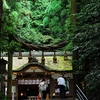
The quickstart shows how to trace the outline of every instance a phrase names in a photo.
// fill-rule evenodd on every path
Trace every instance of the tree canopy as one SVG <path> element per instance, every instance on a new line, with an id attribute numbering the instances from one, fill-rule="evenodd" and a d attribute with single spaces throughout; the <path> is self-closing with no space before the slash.
<path id="1" fill-rule="evenodd" d="M 86 85 L 86 89 L 88 96 L 90 100 L 100 100 L 100 87 L 99 89 L 100 83 L 100 54 L 100 4 L 100 0 L 76 0 L 77 2 L 77 12 L 75 15 L 77 20 L 74 27 L 71 24 L 71 0 L 21 0 L 14 2 L 3 0 L 3 8 L 2 25 L 0 37 L 0 45 L 1 43 L 0 51 L 6 51 L 9 49 L 13 51 L 18 51 L 21 45 L 15 41 L 13 37 L 15 37 L 21 41 L 31 44 L 35 45 L 44 46 L 53 45 L 56 43 L 69 39 L 71 40 L 68 45 L 60 50 L 72 50 L 72 46 L 78 53 L 78 59 L 72 62 L 76 64 L 75 69 L 77 70 L 75 70 L 77 74 L 83 75 L 82 79 L 85 79 Z M 96 82 L 97 84 L 94 83 Z"/>
<path id="2" fill-rule="evenodd" d="M 99 94 L 100 92 L 100 87 L 99 89 L 100 83 L 100 74 L 99 76 L 100 68 L 100 37 L 100 0 L 89 0 L 88 3 L 87 3 L 82 6 L 81 4 L 81 8 L 79 13 L 78 13 L 76 18 L 77 18 L 76 28 L 74 36 L 74 41 L 75 47 L 78 52 L 78 60 L 73 63 L 76 63 L 76 67 L 77 71 L 75 71 L 79 74 L 83 74 L 85 76 L 86 84 L 86 88 L 88 92 L 88 96 L 90 100 L 99 100 L 100 98 Z"/>
<path id="3" fill-rule="evenodd" d="M 69 19 L 70 11 L 70 4 L 69 0 L 65 4 L 65 0 L 50 0 L 52 1 L 46 0 L 38 0 L 34 1 L 28 0 L 22 0 L 13 2 L 9 2 L 5 0 L 3 2 L 3 6 L 2 29 L 2 38 L 3 42 L 5 39 L 5 43 L 4 41 L 3 44 L 2 48 L 6 50 L 7 48 L 5 47 L 11 47 L 12 49 L 17 48 L 18 50 L 17 46 L 21 46 L 12 40 L 14 39 L 10 37 L 12 36 L 11 35 L 15 36 L 19 39 L 27 43 L 29 43 L 37 45 L 53 45 L 56 43 L 63 41 L 65 41 L 68 37 L 67 35 L 71 33 L 66 31 L 70 24 L 70 17 Z M 68 46 L 69 49 L 72 46 Z M 71 45 L 71 44 L 72 43 L 68 44 Z M 6 45 L 9 44 L 9 46 Z"/>

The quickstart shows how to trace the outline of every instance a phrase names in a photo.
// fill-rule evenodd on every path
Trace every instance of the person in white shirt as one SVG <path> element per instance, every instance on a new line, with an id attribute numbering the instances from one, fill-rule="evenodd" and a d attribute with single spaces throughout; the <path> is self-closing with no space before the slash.
<path id="1" fill-rule="evenodd" d="M 66 84 L 65 83 L 65 79 L 61 76 L 60 75 L 57 79 L 58 86 L 60 90 L 60 97 L 61 99 L 65 99 L 66 95 L 65 97 L 65 88 Z"/>
<path id="2" fill-rule="evenodd" d="M 42 80 L 39 85 L 39 91 L 41 96 L 41 100 L 44 99 L 46 99 L 46 90 L 48 86 L 48 85 L 45 79 L 42 79 Z"/>

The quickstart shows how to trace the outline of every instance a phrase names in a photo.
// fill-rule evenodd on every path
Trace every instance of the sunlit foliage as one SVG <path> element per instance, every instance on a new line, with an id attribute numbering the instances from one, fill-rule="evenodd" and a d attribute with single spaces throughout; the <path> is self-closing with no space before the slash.
<path id="1" fill-rule="evenodd" d="M 5 0 L 4 0 L 3 4 L 3 8 L 2 27 L 2 36 L 7 38 L 5 44 L 4 45 L 8 44 L 13 41 L 11 41 L 8 43 L 7 44 L 9 37 L 12 35 L 16 36 L 23 41 L 28 43 L 42 45 L 48 45 L 56 43 L 62 41 L 69 38 L 68 37 L 67 35 L 70 34 L 70 31 L 67 31 L 70 29 L 68 29 L 70 25 L 70 8 L 71 8 L 69 0 L 66 3 L 66 0 L 38 0 L 34 1 L 30 0 L 21 0 L 13 2 L 9 2 Z M 10 40 L 12 40 L 11 37 Z"/>

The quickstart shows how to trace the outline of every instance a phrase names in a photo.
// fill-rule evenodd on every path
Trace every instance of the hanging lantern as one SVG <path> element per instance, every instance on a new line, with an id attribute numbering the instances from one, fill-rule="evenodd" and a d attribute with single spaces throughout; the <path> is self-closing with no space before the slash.
<path id="1" fill-rule="evenodd" d="M 57 63 L 57 59 L 55 51 L 54 50 L 53 62 L 53 63 Z"/>
<path id="2" fill-rule="evenodd" d="M 51 72 L 51 75 L 54 75 L 55 73 L 56 72 Z"/>
<path id="3" fill-rule="evenodd" d="M 65 50 L 64 56 L 64 60 L 65 62 L 68 58 L 66 51 Z"/>
<path id="4" fill-rule="evenodd" d="M 44 64 L 45 66 L 45 62 L 44 53 L 42 50 L 42 53 L 41 64 Z"/>
<path id="5" fill-rule="evenodd" d="M 22 54 L 21 49 L 19 52 L 18 59 L 22 59 Z"/>
<path id="6" fill-rule="evenodd" d="M 28 58 L 28 63 L 32 63 L 33 58 L 30 50 Z"/>

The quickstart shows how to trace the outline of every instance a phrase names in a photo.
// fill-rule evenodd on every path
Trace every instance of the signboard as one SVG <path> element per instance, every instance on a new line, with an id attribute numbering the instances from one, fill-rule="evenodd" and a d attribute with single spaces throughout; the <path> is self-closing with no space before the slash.
<path id="1" fill-rule="evenodd" d="M 22 85 L 20 84 L 25 85 L 30 85 L 35 84 L 33 85 L 38 84 L 43 80 L 41 79 L 42 80 L 38 79 L 34 80 L 36 79 L 31 80 L 33 79 L 19 79 L 18 82 L 18 84 Z M 50 81 L 49 78 L 48 80 L 46 80 L 49 85 Z"/>

